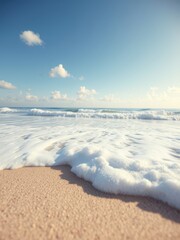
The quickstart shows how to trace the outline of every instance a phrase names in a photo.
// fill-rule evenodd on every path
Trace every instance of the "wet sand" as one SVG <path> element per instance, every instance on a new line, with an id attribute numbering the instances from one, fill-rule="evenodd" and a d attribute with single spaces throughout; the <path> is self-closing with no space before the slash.
<path id="1" fill-rule="evenodd" d="M 66 166 L 58 167 L 31 167 L 13 170 L 6 170 L 0 171 L 0 240 L 27 239 L 97 239 L 157 239 L 180 239 L 180 211 L 177 210 L 159 201 L 150 198 L 107 194 L 100 192 L 92 187 L 91 184 L 77 177 L 70 171 L 70 167 Z"/>

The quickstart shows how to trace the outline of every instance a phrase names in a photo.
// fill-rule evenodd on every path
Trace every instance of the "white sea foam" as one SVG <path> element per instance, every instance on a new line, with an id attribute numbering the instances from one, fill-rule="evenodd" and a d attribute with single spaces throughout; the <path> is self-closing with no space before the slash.
<path id="1" fill-rule="evenodd" d="M 107 119 L 123 119 L 154 120 L 173 120 L 180 121 L 180 112 L 163 110 L 144 110 L 140 111 L 136 110 L 127 111 L 110 109 L 70 109 L 72 110 L 66 109 L 62 109 L 58 110 L 52 109 L 39 109 L 35 108 L 29 109 L 13 109 L 5 107 L 4 108 L 0 108 L 0 113 L 23 113 L 30 116 L 42 116 L 55 117 L 82 118 L 86 118 Z"/>
<path id="2" fill-rule="evenodd" d="M 34 112 L 39 113 L 41 117 L 30 116 L 19 114 L 1 114 L 0 119 L 0 169 L 17 168 L 27 166 L 52 166 L 56 165 L 67 164 L 71 166 L 71 170 L 78 176 L 86 180 L 91 181 L 93 186 L 102 191 L 116 194 L 120 193 L 134 195 L 150 196 L 163 201 L 179 209 L 180 209 L 180 123 L 172 121 L 151 121 L 124 119 L 119 120 L 107 119 L 98 119 L 51 117 L 42 117 L 48 110 L 30 110 Z"/>
<path id="3" fill-rule="evenodd" d="M 7 107 L 2 107 L 4 108 L 0 108 L 0 113 L 4 113 L 17 112 L 17 110 L 16 109 L 12 109 Z"/>
<path id="4" fill-rule="evenodd" d="M 96 118 L 115 119 L 128 119 L 157 120 L 175 120 L 180 121 L 180 114 L 175 114 L 172 112 L 162 111 L 164 110 L 158 111 L 144 111 L 140 112 L 136 111 L 116 112 L 104 112 L 101 110 L 93 110 L 81 109 L 77 112 L 54 111 L 38 109 L 31 109 L 28 114 L 30 115 L 39 116 L 54 116 L 65 117 L 84 118 Z"/>

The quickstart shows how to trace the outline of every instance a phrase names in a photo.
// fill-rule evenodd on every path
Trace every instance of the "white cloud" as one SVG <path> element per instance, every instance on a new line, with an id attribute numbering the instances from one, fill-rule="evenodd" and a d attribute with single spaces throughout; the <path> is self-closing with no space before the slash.
<path id="1" fill-rule="evenodd" d="M 150 89 L 147 94 L 147 98 L 141 101 L 141 102 L 145 102 L 143 103 L 147 105 L 145 106 L 156 107 L 160 107 L 167 108 L 172 107 L 172 108 L 180 106 L 180 87 L 176 87 L 175 86 L 171 87 L 166 88 L 168 89 L 162 90 L 155 87 L 151 88 Z"/>
<path id="2" fill-rule="evenodd" d="M 43 41 L 41 39 L 39 34 L 37 33 L 32 32 L 34 31 L 26 30 L 28 31 L 23 31 L 20 35 L 20 39 L 24 41 L 27 45 L 31 46 L 38 45 L 42 45 Z"/>
<path id="3" fill-rule="evenodd" d="M 148 99 L 154 101 L 154 100 L 158 101 L 162 101 L 166 99 L 167 97 L 167 91 L 165 91 L 161 92 L 157 87 L 151 87 L 148 93 L 147 94 Z"/>
<path id="4" fill-rule="evenodd" d="M 7 89 L 16 89 L 16 87 L 10 83 L 3 80 L 0 80 L 0 88 Z"/>
<path id="5" fill-rule="evenodd" d="M 55 91 L 51 92 L 51 99 L 56 100 L 67 100 L 68 98 L 67 99 L 67 94 L 61 94 L 60 91 Z"/>
<path id="6" fill-rule="evenodd" d="M 91 97 L 96 94 L 97 94 L 96 90 L 92 89 L 88 89 L 84 86 L 81 86 L 77 94 L 77 99 L 79 100 L 83 100 L 87 98 L 87 97 Z"/>
<path id="7" fill-rule="evenodd" d="M 65 78 L 70 77 L 70 75 L 67 70 L 66 71 L 62 64 L 59 64 L 59 65 L 53 68 L 51 68 L 49 75 L 51 78 L 58 77 Z"/>
<path id="8" fill-rule="evenodd" d="M 31 101 L 37 101 L 40 99 L 38 97 L 29 93 L 27 93 L 25 97 L 26 100 Z"/>

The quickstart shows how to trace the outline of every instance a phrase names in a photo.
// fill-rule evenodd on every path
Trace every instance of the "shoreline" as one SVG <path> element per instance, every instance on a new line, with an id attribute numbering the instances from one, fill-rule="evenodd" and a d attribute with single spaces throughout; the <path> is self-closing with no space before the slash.
<path id="1" fill-rule="evenodd" d="M 164 203 L 148 197 L 116 195 L 101 192 L 93 188 L 91 183 L 79 178 L 73 174 L 68 166 L 60 166 L 56 167 L 29 167 L 11 170 L 0 170 L 0 198 L 1 202 L 0 209 L 0 235 L 2 240 L 11 239 L 108 239 L 180 239 L 180 211 L 171 207 Z"/>

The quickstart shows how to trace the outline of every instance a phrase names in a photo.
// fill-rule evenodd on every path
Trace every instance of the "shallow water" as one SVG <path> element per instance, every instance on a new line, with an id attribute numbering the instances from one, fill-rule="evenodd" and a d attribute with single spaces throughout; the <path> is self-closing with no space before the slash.
<path id="1" fill-rule="evenodd" d="M 86 180 L 91 181 L 94 187 L 105 192 L 150 196 L 168 203 L 170 205 L 180 209 L 180 122 L 172 118 L 173 115 L 179 116 L 177 112 L 160 110 L 156 111 L 148 110 L 139 111 L 135 110 L 105 112 L 109 115 L 120 114 L 125 114 L 127 118 L 100 117 L 96 114 L 106 114 L 102 110 L 90 109 L 84 109 L 76 111 L 72 111 L 52 109 L 39 110 L 35 109 L 9 109 L 1 108 L 0 111 L 0 169 L 17 168 L 27 166 L 51 166 L 63 164 L 67 164 L 71 166 L 71 170 L 78 176 Z M 133 118 L 127 117 L 133 114 L 137 116 L 140 113 L 149 116 L 150 112 L 157 118 Z M 164 115 L 171 116 L 162 122 L 160 116 Z M 63 116 L 57 112 L 63 112 Z"/>

